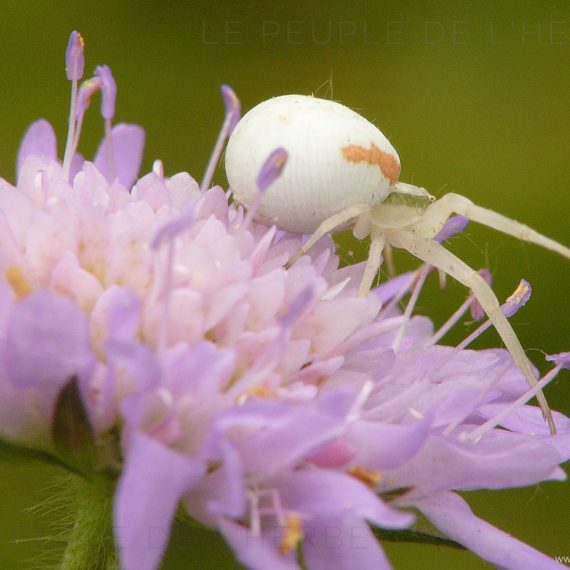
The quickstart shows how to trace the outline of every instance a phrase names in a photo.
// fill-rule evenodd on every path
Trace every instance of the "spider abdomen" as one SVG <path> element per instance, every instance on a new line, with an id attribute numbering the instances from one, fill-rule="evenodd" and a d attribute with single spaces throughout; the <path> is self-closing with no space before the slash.
<path id="1" fill-rule="evenodd" d="M 336 102 L 300 95 L 287 95 L 268 100 L 256 106 L 243 117 L 233 132 L 226 151 L 226 171 L 229 183 L 236 200 L 248 207 L 257 194 L 256 177 L 268 155 L 276 148 L 283 147 L 288 153 L 288 162 L 280 178 L 269 188 L 256 215 L 258 219 L 292 232 L 311 233 L 327 218 L 353 204 L 364 203 L 373 206 L 383 201 L 397 181 L 400 171 L 399 157 L 387 138 L 370 122 L 355 112 Z"/>

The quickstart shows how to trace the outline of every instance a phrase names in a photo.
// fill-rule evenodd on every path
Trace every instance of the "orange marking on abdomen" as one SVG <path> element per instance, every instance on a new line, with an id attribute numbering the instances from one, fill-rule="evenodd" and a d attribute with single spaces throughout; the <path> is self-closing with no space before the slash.
<path id="1" fill-rule="evenodd" d="M 393 184 L 397 181 L 400 173 L 400 165 L 398 161 L 393 155 L 383 151 L 376 144 L 372 143 L 370 149 L 364 147 L 359 145 L 351 144 L 341 148 L 343 156 L 347 161 L 356 163 L 365 162 L 372 165 L 378 165 L 384 176 Z"/>

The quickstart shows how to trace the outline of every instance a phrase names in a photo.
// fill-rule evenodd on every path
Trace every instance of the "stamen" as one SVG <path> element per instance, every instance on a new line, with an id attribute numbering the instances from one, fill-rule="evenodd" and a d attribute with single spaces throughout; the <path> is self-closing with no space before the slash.
<path id="1" fill-rule="evenodd" d="M 71 163 L 73 156 L 72 150 L 75 143 L 75 116 L 77 100 L 77 82 L 83 76 L 84 60 L 84 42 L 82 37 L 77 31 L 73 31 L 70 35 L 66 52 L 66 78 L 72 82 L 70 110 L 68 122 L 68 131 L 63 163 L 63 174 L 65 179 L 68 180 Z"/>
<path id="2" fill-rule="evenodd" d="M 263 165 L 258 176 L 257 181 L 258 191 L 248 210 L 241 230 L 244 231 L 248 228 L 261 204 L 265 193 L 271 185 L 281 174 L 287 162 L 288 154 L 285 148 L 279 147 L 270 154 Z"/>
<path id="3" fill-rule="evenodd" d="M 228 85 L 222 85 L 221 90 L 224 101 L 226 111 L 225 118 L 220 131 L 210 158 L 202 181 L 200 187 L 200 192 L 205 192 L 211 184 L 216 167 L 221 155 L 226 138 L 230 135 L 240 119 L 241 109 L 240 102 L 233 90 Z"/>
<path id="4" fill-rule="evenodd" d="M 409 278 L 404 285 L 398 292 L 396 295 L 394 295 L 388 303 L 382 307 L 382 310 L 388 313 L 397 305 L 399 304 L 402 299 L 408 292 L 418 278 L 422 269 L 425 266 L 423 265 L 416 270 L 412 272 Z"/>
<path id="5" fill-rule="evenodd" d="M 291 302 L 283 315 L 278 318 L 279 329 L 274 339 L 265 346 L 248 372 L 244 374 L 237 380 L 233 384 L 227 392 L 228 395 L 234 395 L 238 398 L 245 393 L 253 386 L 259 385 L 260 380 L 267 379 L 275 366 L 281 357 L 285 348 L 293 326 L 298 320 L 308 309 L 315 298 L 315 292 L 313 286 L 310 285 L 301 290 Z"/>
<path id="6" fill-rule="evenodd" d="M 276 489 L 272 488 L 260 489 L 256 487 L 255 489 L 248 492 L 248 497 L 251 503 L 256 505 L 256 514 L 259 518 L 263 515 L 274 517 L 279 525 L 285 525 L 287 513 L 283 507 L 279 493 Z M 270 505 L 265 507 L 259 507 L 259 501 L 264 498 L 268 498 Z M 259 532 L 261 532 L 261 525 L 259 521 Z"/>
<path id="7" fill-rule="evenodd" d="M 471 316 L 474 321 L 479 321 L 485 316 L 485 312 L 477 299 L 471 294 L 472 301 L 471 308 Z M 479 274 L 485 281 L 489 286 L 492 284 L 492 277 L 491 272 L 484 268 L 478 271 Z"/>
<path id="8" fill-rule="evenodd" d="M 499 369 L 496 373 L 494 379 L 487 385 L 486 392 L 488 393 L 491 388 L 495 386 L 511 366 L 511 363 L 507 363 Z M 443 432 L 443 435 L 446 436 L 450 435 L 459 425 L 463 423 L 464 418 L 460 417 L 449 424 Z"/>
<path id="9" fill-rule="evenodd" d="M 421 266 L 418 279 L 413 289 L 412 294 L 404 312 L 405 322 L 402 324 L 397 332 L 392 345 L 392 349 L 397 352 L 403 339 L 406 328 L 416 304 L 420 293 L 431 270 L 432 266 L 428 264 Z"/>
<path id="10" fill-rule="evenodd" d="M 253 537 L 259 537 L 261 533 L 261 520 L 259 508 L 259 496 L 257 491 L 253 491 L 247 490 L 247 498 L 250 504 L 250 531 Z"/>
<path id="11" fill-rule="evenodd" d="M 170 222 L 162 226 L 157 232 L 151 242 L 150 245 L 152 249 L 158 249 L 164 242 L 172 242 L 177 236 L 191 227 L 195 219 L 194 207 L 190 207 L 183 211 L 181 215 Z"/>
<path id="12" fill-rule="evenodd" d="M 483 323 L 462 341 L 456 348 L 457 351 L 461 351 L 472 343 L 488 329 L 493 325 L 490 319 L 488 319 Z"/>
<path id="13" fill-rule="evenodd" d="M 75 116 L 78 121 L 83 118 L 86 111 L 90 104 L 92 96 L 100 90 L 102 86 L 102 80 L 98 77 L 93 77 L 86 80 L 80 85 Z"/>
<path id="14" fill-rule="evenodd" d="M 22 299 L 30 293 L 32 292 L 32 287 L 25 277 L 21 268 L 17 266 L 10 266 L 5 270 L 4 277 L 16 295 L 18 299 Z"/>
<path id="15" fill-rule="evenodd" d="M 501 310 L 506 317 L 509 318 L 515 314 L 520 308 L 526 304 L 530 297 L 532 292 L 530 284 L 526 280 L 522 279 L 513 294 L 507 298 L 506 303 L 501 306 Z"/>
<path id="16" fill-rule="evenodd" d="M 530 399 L 538 395 L 556 376 L 559 371 L 563 366 L 560 362 L 544 376 L 535 386 L 531 388 L 515 401 L 501 411 L 497 415 L 464 436 L 464 439 L 475 443 L 479 441 L 483 435 L 500 424 L 504 420 L 520 407 L 528 403 Z"/>
<path id="17" fill-rule="evenodd" d="M 363 483 L 370 488 L 374 489 L 382 479 L 382 475 L 379 471 L 375 470 L 366 469 L 360 466 L 353 466 L 348 469 L 347 473 L 351 476 L 355 478 Z"/>
<path id="18" fill-rule="evenodd" d="M 71 154 L 72 158 L 76 153 L 82 129 L 85 113 L 89 106 L 91 101 L 91 97 L 101 89 L 102 82 L 100 78 L 94 77 L 83 82 L 79 89 L 75 113 L 76 125 L 72 151 Z"/>
<path id="19" fill-rule="evenodd" d="M 471 308 L 471 314 L 473 319 L 477 321 L 481 319 L 485 314 L 475 297 L 470 293 L 465 301 L 433 335 L 428 342 L 428 344 L 435 344 L 451 330 L 460 319 L 470 306 Z M 490 284 L 491 275 L 489 271 L 485 269 L 481 269 L 478 273 Z"/>
<path id="20" fill-rule="evenodd" d="M 275 489 L 269 489 L 264 493 L 269 495 L 271 502 L 273 506 L 274 512 L 279 523 L 283 524 L 286 519 L 287 515 L 285 510 L 282 504 L 281 499 L 279 492 Z"/>
<path id="21" fill-rule="evenodd" d="M 251 504 L 250 529 L 254 536 L 260 536 L 261 532 L 261 515 L 269 515 L 275 517 L 276 521 L 283 529 L 284 533 L 279 546 L 279 551 L 282 556 L 286 556 L 297 547 L 303 538 L 302 523 L 302 519 L 301 514 L 285 510 L 281 502 L 280 496 L 278 491 L 274 489 L 266 489 L 259 491 L 251 491 L 247 494 Z M 272 507 L 259 508 L 259 499 L 262 497 L 268 497 Z"/>
<path id="22" fill-rule="evenodd" d="M 101 114 L 105 122 L 105 140 L 107 156 L 108 170 L 109 177 L 111 181 L 115 179 L 116 173 L 112 144 L 112 120 L 115 114 L 117 89 L 115 80 L 108 65 L 97 66 L 95 71 L 96 75 L 100 78 L 101 82 L 102 101 L 101 108 Z"/>
<path id="23" fill-rule="evenodd" d="M 257 179 L 257 186 L 260 192 L 264 193 L 282 173 L 282 171 L 286 164 L 288 158 L 288 154 L 286 150 L 280 147 L 273 151 L 266 160 L 261 169 Z"/>
<path id="24" fill-rule="evenodd" d="M 284 556 L 288 555 L 291 551 L 295 550 L 303 538 L 303 533 L 301 519 L 299 515 L 295 514 L 288 514 L 286 517 L 285 532 L 280 544 L 279 550 L 281 555 Z"/>
<path id="25" fill-rule="evenodd" d="M 102 95 L 101 114 L 104 119 L 113 120 L 116 108 L 116 97 L 117 89 L 115 81 L 110 68 L 106 65 L 100 65 L 102 66 L 97 66 L 95 72 L 97 77 L 101 78 L 102 86 Z"/>
<path id="26" fill-rule="evenodd" d="M 267 386 L 261 385 L 253 386 L 249 388 L 235 398 L 236 404 L 243 405 L 251 398 L 270 399 L 279 397 L 278 396 L 277 392 L 273 389 Z"/>
<path id="27" fill-rule="evenodd" d="M 431 345 L 435 344 L 449 332 L 457 323 L 472 304 L 473 300 L 469 295 L 463 303 L 448 319 L 432 336 L 429 340 L 427 344 Z"/>
<path id="28" fill-rule="evenodd" d="M 66 50 L 66 71 L 67 79 L 71 81 L 77 81 L 81 79 L 83 75 L 84 65 L 84 41 L 80 33 L 76 31 L 71 32 Z"/>
<path id="29" fill-rule="evenodd" d="M 365 382 L 359 392 L 346 416 L 346 420 L 349 422 L 353 421 L 362 416 L 361 412 L 364 405 L 367 401 L 374 388 L 374 383 L 370 380 Z"/>
<path id="30" fill-rule="evenodd" d="M 464 230 L 469 223 L 469 219 L 463 216 L 459 215 L 454 215 L 448 219 L 444 225 L 434 238 L 434 240 L 441 244 L 446 241 L 451 237 Z"/>
<path id="31" fill-rule="evenodd" d="M 174 241 L 170 241 L 168 245 L 165 265 L 163 289 L 164 300 L 163 305 L 163 313 L 160 326 L 158 344 L 158 350 L 159 354 L 163 354 L 168 344 L 170 313 L 170 303 L 172 291 L 172 283 L 174 252 Z"/>
<path id="32" fill-rule="evenodd" d="M 570 369 L 570 352 L 564 352 L 552 355 L 547 355 L 546 358 L 547 361 L 553 362 L 558 365 L 565 369 Z"/>
<path id="33" fill-rule="evenodd" d="M 531 294 L 531 285 L 524 279 L 520 281 L 517 288 L 500 308 L 504 315 L 509 318 L 515 314 L 520 308 L 526 304 Z M 483 323 L 473 332 L 465 338 L 462 342 L 455 346 L 451 352 L 444 358 L 437 363 L 433 368 L 429 370 L 430 374 L 438 370 L 450 361 L 489 328 L 492 326 L 492 321 L 488 319 Z"/>
<path id="34" fill-rule="evenodd" d="M 221 85 L 221 91 L 226 109 L 231 117 L 231 120 L 229 125 L 228 136 L 231 135 L 238 123 L 241 117 L 241 104 L 235 93 L 229 85 Z"/>
<path id="35" fill-rule="evenodd" d="M 523 306 L 524 306 L 530 297 L 531 293 L 531 288 L 529 283 L 523 279 L 520 282 L 517 288 L 512 295 L 508 297 L 505 303 L 500 306 L 500 308 L 504 315 L 508 318 L 512 316 Z M 484 332 L 493 325 L 491 321 L 492 320 L 488 319 L 457 346 L 455 350 L 459 351 L 465 348 L 470 344 Z"/>
<path id="36" fill-rule="evenodd" d="M 332 300 L 341 293 L 350 282 L 352 278 L 348 277 L 342 281 L 329 289 L 321 296 L 321 301 Z"/>
<path id="37" fill-rule="evenodd" d="M 174 260 L 174 248 L 175 238 L 181 233 L 190 227 L 194 221 L 194 212 L 193 208 L 189 208 L 178 218 L 162 227 L 156 234 L 150 244 L 152 249 L 157 250 L 164 242 L 168 243 L 167 255 L 164 269 L 162 291 L 164 297 L 163 312 L 159 330 L 158 351 L 163 352 L 168 345 L 168 340 L 170 316 L 170 301 L 172 290 L 172 280 Z"/>
<path id="38" fill-rule="evenodd" d="M 44 190 L 45 171 L 41 170 L 36 172 L 34 178 L 33 182 L 34 190 L 38 193 L 44 193 L 44 208 L 46 203 L 47 194 Z"/>
<path id="39" fill-rule="evenodd" d="M 164 178 L 164 166 L 162 161 L 158 159 L 153 162 L 153 164 L 152 169 L 154 173 L 159 179 L 163 180 Z"/>
<path id="40" fill-rule="evenodd" d="M 307 309 L 315 297 L 315 292 L 312 286 L 310 285 L 301 290 L 289 305 L 285 313 L 279 317 L 279 323 L 284 331 L 291 329 L 294 324 Z"/>

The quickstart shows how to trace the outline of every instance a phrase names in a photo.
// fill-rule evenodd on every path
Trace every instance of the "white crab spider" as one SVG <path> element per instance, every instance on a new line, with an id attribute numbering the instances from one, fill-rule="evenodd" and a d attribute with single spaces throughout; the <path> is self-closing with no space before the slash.
<path id="1" fill-rule="evenodd" d="M 465 197 L 450 193 L 437 200 L 422 188 L 399 182 L 400 162 L 398 155 L 386 137 L 371 123 L 357 113 L 338 103 L 309 96 L 287 95 L 262 102 L 247 113 L 237 125 L 229 140 L 225 159 L 227 178 L 236 200 L 248 207 L 257 195 L 256 177 L 268 155 L 277 147 L 283 147 L 288 153 L 287 167 L 265 194 L 255 215 L 258 220 L 274 224 L 285 230 L 313 235 L 289 262 L 293 263 L 326 234 L 351 222 L 356 238 L 372 237 L 369 255 L 359 291 L 362 296 L 368 294 L 382 261 L 382 252 L 386 246 L 406 249 L 416 257 L 450 275 L 470 289 L 491 320 L 513 358 L 532 387 L 537 383 L 532 367 L 511 325 L 500 309 L 499 302 L 490 287 L 478 273 L 433 239 L 450 216 L 455 213 L 520 239 L 538 244 L 570 259 L 570 249 L 509 218 L 474 204 Z M 539 393 L 538 400 L 553 433 L 555 429 L 551 414 L 543 394 Z"/>

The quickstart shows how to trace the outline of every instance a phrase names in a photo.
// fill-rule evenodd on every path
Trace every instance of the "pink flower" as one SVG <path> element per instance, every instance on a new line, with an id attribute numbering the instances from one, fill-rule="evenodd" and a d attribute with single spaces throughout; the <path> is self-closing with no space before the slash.
<path id="1" fill-rule="evenodd" d="M 339 268 L 332 241 L 327 239 L 288 270 L 283 265 L 300 246 L 300 237 L 263 226 L 230 202 L 221 187 L 210 188 L 211 167 L 200 186 L 187 172 L 165 177 L 161 162 L 133 185 L 141 162 L 144 132 L 134 125 L 112 125 L 116 89 L 108 67 L 98 67 L 96 77 L 76 86 L 83 67 L 77 36 L 72 36 L 68 68 L 75 99 L 66 154 L 59 163 L 53 130 L 43 119 L 29 127 L 18 156 L 18 184 L 0 183 L 0 434 L 7 441 L 41 449 L 60 457 L 74 470 L 85 470 L 86 463 L 74 463 L 77 447 L 62 447 L 59 425 L 64 390 L 76 385 L 82 395 L 76 404 L 88 415 L 72 414 L 98 451 L 98 458 L 86 467 L 95 473 L 116 469 L 115 526 L 122 567 L 128 570 L 156 569 L 163 554 L 174 512 L 181 501 L 191 517 L 221 532 L 242 563 L 249 568 L 300 568 L 296 547 L 303 541 L 304 564 L 309 568 L 391 568 L 370 526 L 399 530 L 412 526 L 418 510 L 447 536 L 503 568 L 555 568 L 556 562 L 477 518 L 455 491 L 506 488 L 565 478 L 559 464 L 570 457 L 570 419 L 555 413 L 559 435 L 550 436 L 537 408 L 525 404 L 532 394 L 505 350 L 475 351 L 438 345 L 437 340 L 461 317 L 460 312 L 439 332 L 425 316 L 401 316 L 397 301 L 426 280 L 428 268 L 394 278 L 363 298 L 356 293 L 363 265 Z M 84 111 L 96 90 L 102 90 L 106 136 L 92 164 L 76 153 Z M 276 148 L 258 177 L 259 197 L 285 166 L 286 152 Z M 240 102 L 225 86 L 226 118 L 216 151 L 236 122 Z M 509 317 L 526 301 L 531 290 L 526 285 L 502 307 Z M 562 354 L 540 385 L 546 385 L 568 361 Z M 453 219 L 440 239 L 464 228 L 463 220 Z M 469 297 L 462 310 L 474 305 Z"/>

